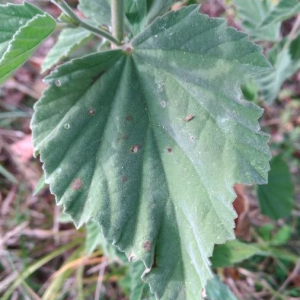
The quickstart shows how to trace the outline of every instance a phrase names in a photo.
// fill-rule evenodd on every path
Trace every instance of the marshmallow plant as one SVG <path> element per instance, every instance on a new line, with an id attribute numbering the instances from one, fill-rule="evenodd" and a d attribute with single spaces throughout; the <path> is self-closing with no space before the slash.
<path id="1" fill-rule="evenodd" d="M 77 228 L 91 220 L 98 223 L 107 241 L 126 254 L 129 260 L 142 262 L 142 278 L 149 286 L 156 299 L 195 300 L 203 297 L 207 281 L 213 277 L 210 261 L 214 246 L 235 238 L 233 228 L 236 215 L 232 205 L 235 195 L 233 187 L 236 183 L 249 184 L 262 184 L 267 182 L 270 154 L 267 144 L 268 136 L 260 131 L 258 122 L 263 110 L 243 98 L 239 87 L 251 77 L 260 77 L 271 68 L 258 46 L 250 42 L 247 35 L 229 27 L 224 19 L 209 17 L 200 13 L 199 5 L 190 5 L 177 11 L 171 11 L 172 0 L 80 0 L 78 8 L 82 12 L 80 19 L 64 0 L 52 0 L 63 12 L 58 22 L 45 12 L 26 2 L 20 5 L 9 4 L 0 6 L 0 82 L 4 81 L 30 57 L 43 41 L 57 28 L 63 28 L 58 40 L 44 62 L 43 72 L 51 68 L 52 72 L 45 79 L 48 87 L 36 105 L 31 125 L 36 156 L 42 161 L 47 182 L 57 201 L 72 218 Z M 59 62 L 80 46 L 92 39 L 99 44 L 93 51 L 56 67 Z"/>

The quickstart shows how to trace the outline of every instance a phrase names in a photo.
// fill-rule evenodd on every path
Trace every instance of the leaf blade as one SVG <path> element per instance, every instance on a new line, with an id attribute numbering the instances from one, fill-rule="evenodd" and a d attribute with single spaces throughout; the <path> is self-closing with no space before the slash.
<path id="1" fill-rule="evenodd" d="M 259 40 L 276 41 L 279 39 L 279 31 L 280 27 L 279 24 L 260 27 L 260 25 L 265 19 L 269 14 L 272 11 L 273 7 L 270 1 L 266 0 L 253 0 L 249 1 L 239 0 L 233 0 L 234 3 L 238 10 L 238 12 L 242 21 L 242 26 L 246 32 L 252 36 L 256 40 L 261 41 Z"/>
<path id="2" fill-rule="evenodd" d="M 300 34 L 299 36 L 290 43 L 292 44 L 287 44 L 281 43 L 275 46 L 270 50 L 271 54 L 268 56 L 275 55 L 273 64 L 274 68 L 268 72 L 257 78 L 256 81 L 260 87 L 261 92 L 265 101 L 271 104 L 276 99 L 280 91 L 282 85 L 286 80 L 292 76 L 299 70 L 300 66 L 300 54 L 299 56 Z"/>
<path id="3" fill-rule="evenodd" d="M 21 27 L 14 35 L 9 45 L 0 62 L 0 84 L 6 79 L 29 58 L 35 51 L 43 41 L 45 39 L 52 33 L 55 28 L 56 24 L 54 20 L 47 13 L 42 15 L 37 15 L 27 22 L 25 26 Z"/>
<path id="4" fill-rule="evenodd" d="M 259 202 L 260 207 L 262 214 L 266 215 L 275 220 L 289 216 L 293 207 L 294 203 L 293 190 L 293 184 L 288 166 L 284 160 L 279 156 L 275 156 L 271 161 L 271 170 L 269 176 L 269 181 L 267 185 L 263 185 L 258 187 L 257 191 Z"/>
<path id="5" fill-rule="evenodd" d="M 199 299 L 203 287 L 211 275 L 209 259 L 215 243 L 222 243 L 234 237 L 233 232 L 235 214 L 231 205 L 235 197 L 232 185 L 238 181 L 243 183 L 266 182 L 268 168 L 269 152 L 266 142 L 268 137 L 260 132 L 256 119 L 263 113 L 256 106 L 241 100 L 238 86 L 245 77 L 245 73 L 252 75 L 259 74 L 269 67 L 258 48 L 248 41 L 245 35 L 226 27 L 223 21 L 199 14 L 199 7 L 191 6 L 176 13 L 172 12 L 157 20 L 133 41 L 133 53 L 129 54 L 120 50 L 99 53 L 75 60 L 60 67 L 46 79 L 50 87 L 35 108 L 36 112 L 32 125 L 34 136 L 35 149 L 41 153 L 41 159 L 45 164 L 46 176 L 59 204 L 63 204 L 78 226 L 92 218 L 100 224 L 106 238 L 133 259 L 142 260 L 146 267 L 144 278 L 149 284 L 158 299 Z"/>
<path id="6" fill-rule="evenodd" d="M 262 27 L 268 26 L 274 24 L 279 23 L 288 19 L 300 13 L 300 3 L 296 0 L 283 0 L 278 3 L 278 4 L 269 14 L 262 23 L 261 26 Z"/>
<path id="7" fill-rule="evenodd" d="M 46 71 L 52 67 L 56 64 L 61 60 L 67 57 L 75 50 L 84 43 L 89 40 L 92 34 L 86 30 L 82 28 L 78 27 L 79 28 L 72 28 L 66 29 L 61 32 L 57 42 L 51 49 L 47 55 L 42 65 L 42 73 Z"/>
<path id="8" fill-rule="evenodd" d="M 26 2 L 22 5 L 8 4 L 4 5 L 0 5 L 0 17 L 1 21 L 0 38 L 0 59 L 6 51 L 15 33 L 16 32 L 29 21 L 38 14 L 43 13 L 39 9 Z"/>

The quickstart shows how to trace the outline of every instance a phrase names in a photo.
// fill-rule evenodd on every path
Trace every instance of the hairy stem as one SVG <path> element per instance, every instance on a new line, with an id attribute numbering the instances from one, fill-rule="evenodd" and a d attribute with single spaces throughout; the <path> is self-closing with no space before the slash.
<path id="1" fill-rule="evenodd" d="M 87 29 L 87 30 L 92 32 L 96 35 L 98 35 L 105 38 L 114 44 L 118 46 L 122 45 L 121 44 L 118 39 L 114 38 L 111 34 L 104 30 L 90 25 L 82 20 L 75 14 L 71 8 L 66 2 L 65 0 L 51 0 L 54 4 L 58 6 L 65 14 L 71 18 L 74 24 L 80 27 Z"/>
<path id="2" fill-rule="evenodd" d="M 112 20 L 112 31 L 114 38 L 116 38 L 120 43 L 123 39 L 124 29 L 124 0 L 111 0 Z"/>

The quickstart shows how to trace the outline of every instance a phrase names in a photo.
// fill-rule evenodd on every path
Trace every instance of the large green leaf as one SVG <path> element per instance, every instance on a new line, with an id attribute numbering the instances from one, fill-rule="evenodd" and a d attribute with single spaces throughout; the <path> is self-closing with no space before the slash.
<path id="1" fill-rule="evenodd" d="M 260 132 L 257 120 L 263 111 L 253 104 L 241 99 L 239 85 L 246 80 L 247 75 L 258 75 L 270 67 L 258 47 L 251 43 L 246 35 L 228 27 L 223 19 L 211 19 L 199 13 L 199 8 L 193 5 L 159 18 L 142 33 L 133 40 L 131 48 L 93 54 L 61 66 L 46 79 L 50 86 L 36 106 L 32 126 L 36 153 L 40 153 L 47 179 L 59 205 L 63 205 L 78 227 L 92 218 L 101 225 L 105 237 L 126 254 L 132 260 L 142 260 L 146 268 L 143 276 L 159 299 L 199 299 L 203 287 L 211 275 L 209 257 L 212 253 L 214 245 L 235 237 L 233 231 L 235 214 L 231 204 L 236 196 L 232 187 L 237 181 L 246 184 L 266 182 L 270 156 L 267 144 L 268 136 Z"/>
<path id="2" fill-rule="evenodd" d="M 275 156 L 271 161 L 271 170 L 269 176 L 269 181 L 267 185 L 259 186 L 257 190 L 259 202 L 260 207 L 263 214 L 268 216 L 273 219 L 278 219 L 289 216 L 293 207 L 294 203 L 293 183 L 291 177 L 288 165 L 286 163 L 280 156 Z"/>
<path id="3" fill-rule="evenodd" d="M 138 0 L 134 1 L 130 0 L 125 0 L 125 12 L 127 29 L 135 35 L 141 31 L 155 19 L 156 17 L 161 15 L 169 10 L 172 4 L 172 0 Z M 110 24 L 111 20 L 110 0 L 80 0 L 79 8 L 85 15 L 93 20 L 97 23 L 101 23 Z"/>
<path id="4" fill-rule="evenodd" d="M 255 40 L 270 41 L 275 41 L 279 39 L 279 34 L 280 24 L 272 24 L 267 26 L 261 27 L 260 26 L 265 19 L 269 14 L 272 11 L 273 7 L 270 1 L 266 0 L 232 0 L 236 6 L 238 10 L 239 15 L 242 21 L 242 26 L 245 31 L 252 36 Z"/>
<path id="5" fill-rule="evenodd" d="M 269 26 L 273 24 L 279 23 L 292 17 L 300 13 L 300 2 L 297 0 L 281 0 L 278 4 L 269 14 L 262 23 L 261 26 Z"/>
<path id="6" fill-rule="evenodd" d="M 16 5 L 0 6 L 0 15 L 5 16 L 5 18 L 0 20 L 0 31 L 8 31 L 8 34 L 1 37 L 2 45 L 0 49 L 3 52 L 4 47 L 6 47 L 8 39 L 10 39 L 7 47 L 0 61 L 0 83 L 1 83 L 26 61 L 35 51 L 44 39 L 48 37 L 55 28 L 56 24 L 54 20 L 47 14 L 38 14 L 39 10 L 26 3 L 23 5 Z M 7 18 L 12 14 L 12 22 L 8 21 Z M 17 29 L 17 21 L 19 26 L 24 25 Z M 15 33 L 12 36 L 11 32 Z"/>
<path id="7" fill-rule="evenodd" d="M 75 50 L 81 45 L 88 40 L 93 35 L 88 31 L 82 28 L 78 27 L 79 28 L 70 28 L 66 29 L 61 32 L 57 42 L 47 55 L 43 63 L 42 68 L 42 72 L 44 72 L 52 67 L 56 64 L 62 59 L 67 57 Z"/>
<path id="8" fill-rule="evenodd" d="M 263 97 L 266 102 L 271 103 L 276 99 L 280 91 L 282 85 L 285 81 L 296 73 L 300 68 L 300 34 L 289 46 L 283 42 L 276 45 L 270 51 L 269 56 L 272 63 L 274 67 L 270 72 L 258 77 L 256 81 L 259 85 L 261 89 Z"/>

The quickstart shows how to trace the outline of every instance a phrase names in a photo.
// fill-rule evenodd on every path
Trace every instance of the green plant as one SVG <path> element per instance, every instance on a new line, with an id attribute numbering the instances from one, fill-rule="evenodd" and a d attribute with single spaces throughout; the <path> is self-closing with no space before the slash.
<path id="1" fill-rule="evenodd" d="M 64 27 L 58 41 L 44 62 L 43 71 L 53 67 L 86 42 L 93 40 L 98 48 L 96 52 L 70 61 L 58 67 L 45 79 L 49 86 L 35 108 L 32 125 L 36 153 L 44 164 L 45 178 L 59 205 L 63 205 L 65 212 L 70 214 L 77 227 L 92 220 L 99 224 L 107 240 L 125 253 L 130 260 L 142 261 L 130 265 L 132 278 L 137 280 L 141 275 L 158 299 L 199 299 L 207 281 L 213 277 L 209 260 L 215 246 L 234 238 L 233 230 L 235 214 L 232 205 L 235 195 L 233 188 L 234 183 L 266 184 L 270 155 L 267 144 L 268 136 L 260 131 L 257 119 L 262 115 L 262 109 L 242 99 L 240 87 L 252 77 L 258 82 L 275 72 L 261 53 L 261 49 L 249 40 L 247 35 L 228 27 L 223 19 L 214 19 L 199 13 L 198 5 L 190 5 L 175 12 L 170 10 L 173 1 L 149 0 L 111 0 L 81 0 L 79 8 L 89 20 L 84 21 L 77 16 L 64 0 L 52 0 L 63 12 L 57 23 L 46 13 L 29 4 L 0 6 L 0 51 L 0 83 L 9 77 L 58 26 Z M 282 9 L 274 10 L 265 0 L 260 8 L 264 12 L 260 27 L 254 26 L 258 21 L 245 23 L 245 27 L 256 40 L 277 41 L 280 21 L 291 14 Z M 150 289 L 141 282 L 134 282 L 132 299 L 143 299 Z M 253 246 L 238 259 L 230 259 L 235 262 L 261 252 Z M 243 245 L 238 243 L 225 245 L 226 251 L 238 248 L 244 250 Z M 207 287 L 211 299 L 215 297 L 209 287 L 219 284 L 216 278 Z M 284 51 L 296 41 L 294 37 L 282 46 Z M 94 236 L 87 247 L 91 253 L 94 247 Z"/>

